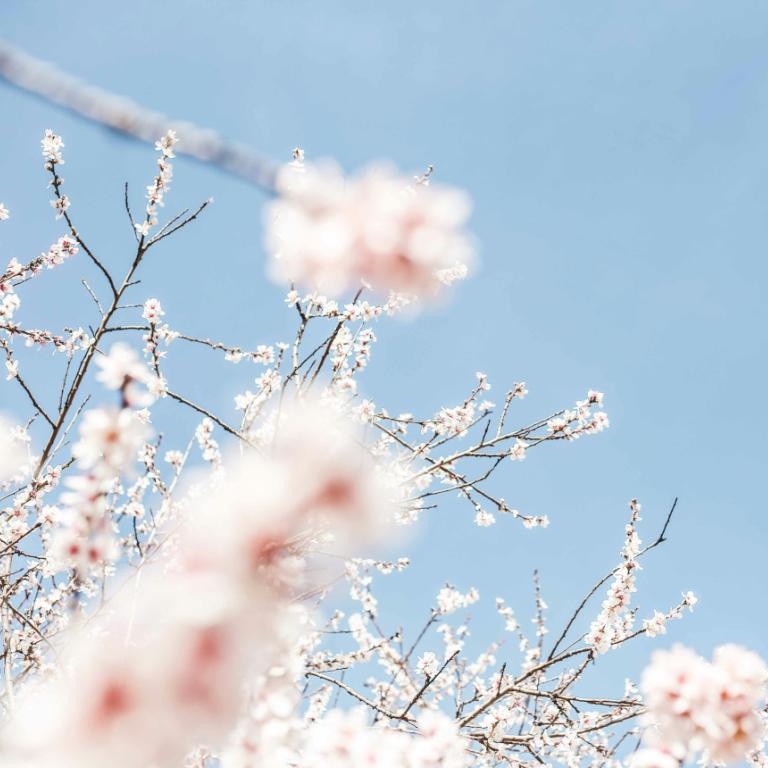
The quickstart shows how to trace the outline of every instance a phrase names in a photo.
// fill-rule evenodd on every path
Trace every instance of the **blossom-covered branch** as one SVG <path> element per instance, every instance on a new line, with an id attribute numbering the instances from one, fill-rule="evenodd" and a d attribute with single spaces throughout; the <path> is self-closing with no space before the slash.
<path id="1" fill-rule="evenodd" d="M 175 327 L 172 312 L 136 277 L 156 246 L 199 219 L 210 200 L 160 221 L 168 197 L 178 136 L 170 129 L 155 143 L 158 157 L 141 216 L 134 215 L 128 188 L 125 199 L 136 247 L 118 278 L 86 243 L 81 210 L 64 192 L 62 138 L 47 130 L 41 146 L 63 235 L 36 259 L 9 262 L 0 279 L 0 338 L 9 386 L 17 389 L 22 405 L 0 422 L 0 608 L 3 672 L 0 759 L 10 766 L 147 768 L 159 766 L 315 768 L 591 765 L 671 768 L 688 759 L 765 764 L 765 666 L 754 654 L 732 645 L 718 649 L 711 663 L 682 647 L 655 655 L 639 687 L 627 679 L 618 693 L 596 684 L 592 671 L 606 655 L 641 638 L 656 638 L 698 602 L 692 591 L 671 594 L 668 609 L 642 613 L 633 603 L 644 555 L 666 540 L 674 504 L 657 536 L 642 546 L 640 504 L 632 499 L 616 566 L 587 590 L 562 626 L 552 627 L 544 587 L 534 574 L 531 631 L 524 631 L 508 595 L 482 596 L 471 586 L 458 588 L 446 562 L 444 584 L 415 627 L 379 607 L 377 582 L 406 577 L 409 559 L 376 557 L 376 545 L 430 513 L 450 517 L 468 509 L 481 537 L 489 526 L 523 522 L 522 528 L 545 528 L 551 520 L 540 510 L 520 510 L 495 490 L 535 447 L 558 447 L 608 428 L 603 392 L 595 390 L 527 424 L 516 418 L 517 402 L 529 394 L 524 382 L 512 382 L 494 404 L 487 375 L 477 372 L 461 400 L 420 413 L 396 413 L 364 396 L 366 372 L 390 316 L 421 311 L 469 273 L 473 252 L 468 200 L 461 192 L 432 183 L 432 170 L 410 179 L 381 164 L 348 178 L 333 164 L 307 163 L 300 148 L 276 175 L 276 196 L 264 211 L 269 274 L 287 289 L 285 307 L 296 327 L 286 339 L 213 339 Z M 52 269 L 77 270 L 97 323 L 44 330 L 25 314 L 24 296 Z M 247 366 L 254 383 L 219 412 L 190 395 L 167 361 L 197 350 L 226 381 L 234 365 Z M 499 631 L 471 645 L 470 612 L 492 611 Z M 47 379 L 27 375 L 27 348 L 53 351 Z M 194 416 L 196 426 L 183 436 L 162 423 L 181 409 Z M 2 227 L 14 220 L 0 204 Z M 514 527 L 514 536 L 539 535 Z"/>

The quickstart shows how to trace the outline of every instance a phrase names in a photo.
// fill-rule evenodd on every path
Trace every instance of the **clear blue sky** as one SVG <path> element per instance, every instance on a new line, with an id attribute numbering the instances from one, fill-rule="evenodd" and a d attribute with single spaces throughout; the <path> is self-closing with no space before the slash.
<path id="1" fill-rule="evenodd" d="M 381 322 L 365 392 L 393 410 L 428 412 L 461 399 L 479 369 L 489 374 L 497 401 L 512 381 L 527 380 L 531 395 L 517 408 L 520 424 L 572 402 L 591 387 L 605 391 L 612 428 L 599 437 L 537 450 L 522 464 L 508 466 L 497 487 L 516 508 L 552 519 L 548 531 L 525 531 L 509 519 L 488 530 L 473 529 L 470 511 L 455 504 L 429 516 L 406 549 L 416 563 L 399 613 L 420 618 L 443 580 L 480 588 L 486 607 L 477 611 L 476 630 L 488 641 L 498 633 L 491 601 L 502 595 L 523 615 L 531 605 L 530 572 L 538 564 L 553 617 L 564 617 L 584 591 L 614 563 L 632 495 L 644 503 L 646 538 L 654 536 L 674 496 L 681 498 L 668 543 L 647 559 L 639 599 L 643 615 L 674 605 L 682 589 L 695 589 L 701 600 L 696 614 L 671 627 L 661 646 L 680 640 L 708 653 L 714 644 L 734 640 L 768 655 L 762 595 L 765 586 L 766 252 L 768 241 L 768 5 L 759 0 L 646 2 L 502 2 L 245 0 L 107 3 L 102 0 L 5 0 L 1 36 L 87 80 L 172 115 L 202 123 L 279 160 L 298 144 L 312 157 L 333 156 L 349 169 L 383 157 L 412 172 L 434 163 L 438 180 L 466 187 L 476 202 L 473 226 L 481 246 L 481 267 L 447 307 L 407 322 Z M 217 203 L 205 219 L 158 251 L 135 298 L 160 297 L 172 326 L 250 345 L 287 337 L 281 291 L 264 280 L 260 224 L 261 194 L 248 185 L 190 161 L 179 160 L 168 210 L 214 196 Z M 0 230 L 0 253 L 25 259 L 46 248 L 55 235 L 39 154 L 39 135 L 49 126 L 66 138 L 66 180 L 76 220 L 95 249 L 113 266 L 128 258 L 132 240 L 121 207 L 122 182 L 129 179 L 138 198 L 155 162 L 150 149 L 93 126 L 0 83 L 0 195 L 15 217 Z M 232 407 L 232 395 L 253 378 L 244 366 L 214 388 L 209 356 L 186 356 L 177 347 L 171 370 L 179 389 L 219 410 Z M 24 319 L 38 311 L 52 322 L 68 322 L 76 306 L 87 313 L 74 264 L 25 293 Z M 626 656 L 607 665 L 641 667 L 654 644 L 641 638 Z M 45 354 L 36 354 L 28 370 L 51 370 Z"/>

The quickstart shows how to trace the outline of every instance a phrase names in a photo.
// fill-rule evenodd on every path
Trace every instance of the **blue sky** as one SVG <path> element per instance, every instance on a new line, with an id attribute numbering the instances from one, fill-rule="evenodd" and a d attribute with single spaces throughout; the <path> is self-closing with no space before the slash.
<path id="1" fill-rule="evenodd" d="M 531 393 L 516 411 L 520 425 L 571 403 L 591 387 L 605 391 L 612 428 L 601 436 L 534 451 L 524 463 L 507 467 L 495 487 L 520 510 L 551 517 L 547 531 L 525 531 L 509 519 L 488 530 L 474 529 L 469 510 L 452 504 L 426 517 L 415 539 L 403 547 L 415 562 L 409 579 L 389 583 L 386 600 L 407 620 L 425 615 L 434 593 L 447 578 L 461 588 L 478 586 L 486 607 L 476 612 L 475 631 L 487 641 L 498 634 L 491 601 L 502 595 L 523 615 L 531 608 L 530 573 L 538 565 L 553 619 L 562 619 L 594 581 L 614 564 L 631 496 L 644 503 L 646 538 L 655 535 L 674 496 L 681 498 L 668 543 L 650 555 L 641 578 L 641 613 L 674 605 L 683 589 L 694 589 L 702 599 L 695 614 L 672 626 L 657 648 L 681 640 L 706 653 L 719 642 L 738 641 L 768 656 L 765 621 L 759 600 L 764 588 L 766 307 L 768 64 L 768 6 L 757 0 L 651 2 L 378 2 L 243 0 L 115 3 L 5 0 L 0 36 L 92 82 L 172 115 L 207 125 L 278 160 L 300 144 L 310 157 L 334 156 L 348 170 L 383 157 L 412 172 L 434 163 L 437 180 L 466 187 L 476 203 L 472 224 L 482 251 L 478 270 L 449 304 L 411 321 L 382 322 L 364 392 L 391 409 L 429 413 L 463 398 L 479 369 L 489 374 L 497 401 L 512 381 L 525 380 Z M 134 298 L 160 297 L 173 327 L 249 345 L 287 338 L 290 326 L 280 290 L 264 279 L 260 218 L 264 195 L 247 184 L 180 158 L 168 206 L 186 207 L 212 195 L 217 201 L 204 220 L 157 251 Z M 66 181 L 76 221 L 94 248 L 115 268 L 129 257 L 132 239 L 121 207 L 122 183 L 130 180 L 137 200 L 155 162 L 150 150 L 1 84 L 0 196 L 14 215 L 0 230 L 0 253 L 24 259 L 46 248 L 60 230 L 50 214 L 38 138 L 48 126 L 65 137 Z M 233 394 L 249 384 L 251 370 L 226 368 L 232 378 L 215 384 L 209 357 L 184 355 L 179 347 L 169 368 L 180 390 L 216 409 L 231 409 Z M 87 310 L 74 265 L 59 277 L 47 276 L 24 295 L 24 314 L 63 324 Z M 643 638 L 605 669 L 621 684 L 620 665 L 641 668 L 655 644 Z M 29 371 L 50 371 L 51 361 L 41 353 L 28 360 Z"/>

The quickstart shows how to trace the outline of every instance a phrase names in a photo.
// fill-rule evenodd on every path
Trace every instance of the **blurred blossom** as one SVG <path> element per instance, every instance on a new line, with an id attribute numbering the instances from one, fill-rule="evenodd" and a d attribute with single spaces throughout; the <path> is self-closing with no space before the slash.
<path id="1" fill-rule="evenodd" d="M 656 651 L 643 676 L 642 685 L 648 709 L 647 722 L 656 726 L 658 741 L 678 758 L 684 759 L 697 752 L 705 751 L 714 762 L 733 763 L 745 760 L 748 753 L 759 746 L 762 740 L 762 723 L 756 710 L 764 701 L 768 669 L 758 655 L 736 645 L 724 645 L 715 650 L 711 663 L 686 648 L 678 645 L 669 651 Z"/>
<path id="2" fill-rule="evenodd" d="M 462 191 L 437 185 L 413 184 L 386 166 L 372 167 L 355 177 L 345 178 L 334 164 L 304 164 L 296 161 L 279 170 L 276 186 L 280 197 L 267 208 L 267 248 L 273 257 L 270 266 L 273 277 L 280 282 L 293 282 L 334 295 L 360 286 L 363 280 L 379 292 L 396 291 L 428 298 L 436 294 L 441 286 L 465 277 L 474 254 L 472 241 L 464 229 L 470 210 L 469 200 Z"/>
<path id="3" fill-rule="evenodd" d="M 23 443 L 19 438 L 14 426 L 0 414 L 0 483 L 13 476 L 20 468 L 25 458 L 25 454 L 23 450 Z"/>

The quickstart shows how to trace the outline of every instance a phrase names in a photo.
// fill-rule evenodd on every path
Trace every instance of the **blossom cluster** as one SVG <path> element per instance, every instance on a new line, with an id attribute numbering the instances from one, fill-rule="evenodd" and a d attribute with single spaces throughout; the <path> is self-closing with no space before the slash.
<path id="1" fill-rule="evenodd" d="M 610 422 L 606 413 L 600 410 L 591 410 L 596 406 L 602 406 L 604 397 L 602 392 L 590 390 L 584 400 L 577 401 L 575 409 L 566 410 L 549 420 L 547 424 L 550 433 L 555 436 L 567 439 L 574 439 L 584 434 L 593 434 L 601 432 L 609 427 Z"/>
<path id="2" fill-rule="evenodd" d="M 147 202 L 145 210 L 146 215 L 143 221 L 134 224 L 137 233 L 143 237 L 148 235 L 151 228 L 157 224 L 157 211 L 159 207 L 163 207 L 165 195 L 169 189 L 173 174 L 173 169 L 171 161 L 175 156 L 173 149 L 178 140 L 175 131 L 170 130 L 155 143 L 155 149 L 161 154 L 157 161 L 158 171 L 151 184 L 147 186 L 146 198 Z"/>
<path id="3" fill-rule="evenodd" d="M 65 483 L 70 489 L 60 497 L 64 510 L 57 520 L 60 524 L 52 537 L 49 548 L 50 566 L 57 570 L 73 567 L 81 577 L 117 558 L 118 551 L 113 522 L 107 512 L 107 497 L 122 474 L 130 471 L 133 463 L 137 460 L 140 449 L 152 433 L 143 415 L 130 406 L 151 404 L 155 397 L 140 385 L 151 387 L 155 379 L 131 348 L 123 344 L 114 344 L 108 355 L 97 358 L 100 371 L 96 378 L 107 388 L 121 392 L 121 407 L 92 408 L 84 413 L 79 430 L 79 439 L 72 448 L 72 454 L 83 473 L 69 478 Z"/>
<path id="4" fill-rule="evenodd" d="M 386 166 L 372 167 L 357 177 L 347 178 L 333 164 L 307 164 L 295 161 L 279 170 L 276 185 L 279 197 L 267 209 L 267 247 L 272 255 L 271 270 L 274 277 L 283 282 L 293 282 L 336 295 L 346 289 L 355 289 L 363 282 L 372 285 L 378 292 L 393 290 L 424 297 L 433 296 L 442 285 L 463 277 L 473 254 L 473 246 L 463 228 L 469 213 L 469 203 L 464 194 L 452 188 L 411 183 Z"/>
<path id="5" fill-rule="evenodd" d="M 650 735 L 651 743 L 657 742 L 656 750 L 681 761 L 703 751 L 704 759 L 720 763 L 735 763 L 743 760 L 762 743 L 764 726 L 757 710 L 765 700 L 765 685 L 768 678 L 768 668 L 759 656 L 737 645 L 724 645 L 716 649 L 711 663 L 687 648 L 678 645 L 668 651 L 656 651 L 643 676 L 642 685 L 648 709 L 646 723 L 653 728 Z"/>
<path id="6" fill-rule="evenodd" d="M 69 235 L 63 235 L 37 258 L 23 266 L 17 259 L 11 259 L 5 271 L 0 278 L 0 285 L 4 285 L 3 292 L 9 292 L 11 288 L 10 281 L 14 279 L 23 277 L 27 274 L 37 275 L 44 267 L 52 269 L 63 264 L 65 260 L 78 253 L 79 247 L 75 238 Z"/>
<path id="7" fill-rule="evenodd" d="M 625 541 L 621 551 L 622 563 L 615 571 L 599 614 L 592 623 L 585 639 L 600 655 L 607 652 L 613 644 L 619 641 L 632 630 L 634 615 L 630 610 L 631 596 L 636 590 L 636 572 L 639 567 L 637 556 L 640 551 L 641 541 L 637 531 L 637 524 L 640 519 L 640 505 L 635 499 L 630 504 L 630 520 L 626 527 Z"/>
<path id="8" fill-rule="evenodd" d="M 21 305 L 21 301 L 14 288 L 13 280 L 22 277 L 27 273 L 36 274 L 44 267 L 52 269 L 60 265 L 68 258 L 76 254 L 80 248 L 72 237 L 66 235 L 61 237 L 36 259 L 24 266 L 15 259 L 11 259 L 5 271 L 0 277 L 0 323 L 6 332 L 14 330 L 10 325 L 11 321 Z"/>
<path id="9" fill-rule="evenodd" d="M 50 129 L 46 129 L 43 137 L 41 141 L 41 146 L 43 158 L 46 162 L 46 167 L 56 164 L 63 164 L 63 160 L 61 150 L 65 146 L 61 137 L 56 134 Z"/>
<path id="10" fill-rule="evenodd" d="M 630 503 L 630 520 L 625 529 L 625 540 L 621 552 L 622 562 L 612 572 L 612 578 L 599 614 L 592 622 L 589 630 L 585 636 L 585 640 L 597 654 L 604 654 L 626 639 L 638 634 L 644 634 L 651 638 L 667 633 L 667 620 L 681 618 L 685 608 L 692 612 L 698 600 L 692 591 L 683 592 L 681 602 L 665 613 L 655 610 L 652 617 L 644 620 L 640 630 L 634 630 L 636 614 L 631 605 L 632 596 L 637 590 L 636 579 L 637 573 L 641 568 L 639 561 L 642 543 L 637 530 L 641 507 L 637 500 L 633 499 Z"/>

